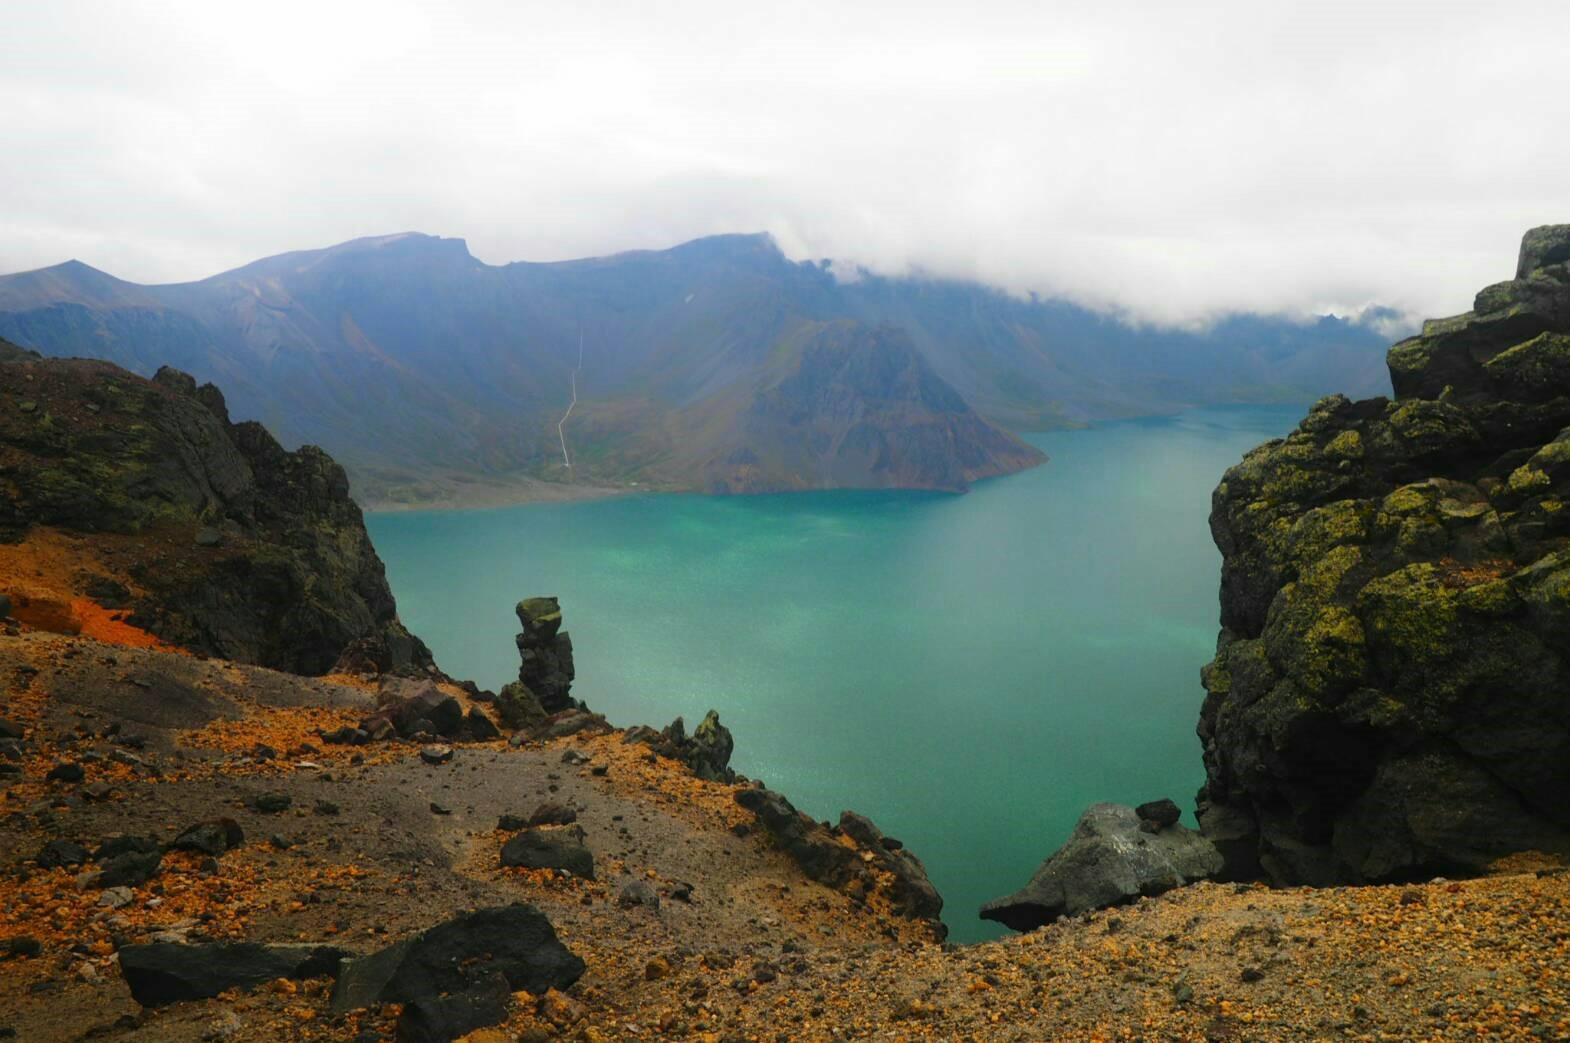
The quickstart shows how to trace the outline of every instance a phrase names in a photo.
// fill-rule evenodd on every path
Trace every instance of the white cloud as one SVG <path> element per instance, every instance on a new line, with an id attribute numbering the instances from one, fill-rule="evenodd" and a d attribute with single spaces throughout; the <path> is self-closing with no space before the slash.
<path id="1" fill-rule="evenodd" d="M 1230 309 L 1351 312 L 1373 301 L 1428 315 L 1464 310 L 1478 286 L 1510 275 L 1518 234 L 1531 224 L 1570 220 L 1569 6 L 1559 3 L 1013 3 L 930 6 L 914 3 L 336 3 L 321 0 L 250 6 L 191 2 L 13 4 L 12 44 L 0 75 L 0 271 L 47 265 L 72 256 L 142 282 L 199 277 L 271 253 L 408 228 L 464 237 L 485 261 L 541 260 L 658 246 L 713 232 L 770 229 L 795 256 L 835 257 L 846 270 L 947 273 L 1079 300 L 1153 321 L 1187 322 Z"/>

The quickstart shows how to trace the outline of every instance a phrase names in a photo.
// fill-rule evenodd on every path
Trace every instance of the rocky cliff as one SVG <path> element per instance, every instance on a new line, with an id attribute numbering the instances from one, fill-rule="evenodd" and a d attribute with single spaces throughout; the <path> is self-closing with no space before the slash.
<path id="1" fill-rule="evenodd" d="M 1199 817 L 1235 875 L 1264 874 L 1283 882 L 1380 881 L 1477 871 L 1503 854 L 1528 849 L 1570 852 L 1570 226 L 1552 225 L 1526 234 L 1515 278 L 1482 290 L 1471 313 L 1427 323 L 1420 335 L 1392 346 L 1388 359 L 1396 399 L 1324 398 L 1288 438 L 1262 445 L 1227 473 L 1213 496 L 1212 530 L 1223 557 L 1219 650 L 1202 675 L 1208 693 L 1199 724 L 1207 773 Z"/>
<path id="2" fill-rule="evenodd" d="M 136 625 L 177 646 L 229 659 L 313 675 L 339 666 L 359 670 L 422 672 L 432 665 L 428 650 L 405 629 L 341 467 L 315 446 L 289 453 L 257 422 L 231 423 L 220 390 L 167 367 L 147 381 L 109 363 L 77 359 L 45 359 L 0 341 L 0 541 L 16 544 L 38 528 L 93 535 L 95 549 L 116 574 L 87 577 Z"/>

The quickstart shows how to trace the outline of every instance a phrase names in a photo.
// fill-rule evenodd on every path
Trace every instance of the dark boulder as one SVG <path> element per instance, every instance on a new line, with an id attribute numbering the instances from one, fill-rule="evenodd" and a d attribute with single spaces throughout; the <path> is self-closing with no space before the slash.
<path id="1" fill-rule="evenodd" d="M 445 694 L 432 682 L 411 682 L 395 678 L 384 681 L 377 700 L 377 712 L 388 720 L 400 736 L 409 737 L 424 731 L 447 738 L 457 737 L 461 732 L 465 722 L 463 706 L 455 697 Z M 371 731 L 362 724 L 360 730 Z"/>
<path id="2" fill-rule="evenodd" d="M 466 716 L 464 729 L 468 738 L 474 741 L 489 741 L 500 738 L 502 733 L 498 727 L 484 711 L 477 707 L 472 707 Z"/>
<path id="3" fill-rule="evenodd" d="M 35 858 L 37 865 L 43 869 L 68 868 L 84 864 L 88 858 L 88 852 L 82 845 L 69 840 L 55 839 L 46 843 Z"/>
<path id="4" fill-rule="evenodd" d="M 1084 812 L 1067 843 L 1041 865 L 1023 890 L 983 905 L 980 916 L 1024 932 L 1051 922 L 1058 917 L 1126 903 L 1142 895 L 1152 896 L 1197 880 L 1208 879 L 1221 870 L 1223 861 L 1212 845 L 1198 833 L 1175 824 L 1153 833 L 1141 829 L 1141 820 L 1132 807 L 1105 803 L 1093 805 Z"/>
<path id="5" fill-rule="evenodd" d="M 574 808 L 552 802 L 546 802 L 538 806 L 528 819 L 526 825 L 530 827 L 568 825 L 577 821 L 577 813 Z"/>
<path id="6" fill-rule="evenodd" d="M 326 945 L 235 943 L 194 944 L 158 942 L 123 946 L 118 951 L 119 968 L 135 1000 L 143 1006 L 154 1007 L 184 1001 L 213 997 L 232 988 L 249 988 L 282 978 L 299 979 L 336 975 L 341 960 L 350 955 L 346 950 Z"/>
<path id="7" fill-rule="evenodd" d="M 186 850 L 197 851 L 215 857 L 244 844 L 244 833 L 238 822 L 231 818 L 222 818 L 215 820 L 193 824 L 180 833 L 167 847 L 172 850 Z"/>
<path id="8" fill-rule="evenodd" d="M 507 1010 L 495 979 L 502 978 L 508 991 L 526 990 L 537 995 L 571 986 L 582 974 L 586 965 L 560 942 L 549 920 L 531 906 L 522 904 L 470 912 L 402 940 L 372 955 L 344 962 L 329 1004 L 334 1015 L 377 1004 L 403 1003 L 408 1024 L 400 1023 L 400 1031 L 415 1039 L 451 1039 L 433 1033 L 463 1025 L 462 1033 L 502 1020 Z M 479 1022 L 482 1013 L 496 1021 Z"/>
<path id="9" fill-rule="evenodd" d="M 1317 403 L 1292 435 L 1257 448 L 1225 474 L 1212 499 L 1211 529 L 1222 556 L 1221 629 L 1215 658 L 1202 673 L 1207 695 L 1198 723 L 1208 779 L 1198 801 L 1201 827 L 1226 855 L 1228 877 L 1262 873 L 1279 883 L 1356 883 L 1477 872 L 1512 850 L 1570 854 L 1570 435 L 1570 225 L 1533 229 L 1523 240 L 1516 279 L 1482 289 L 1470 314 L 1427 322 L 1420 334 L 1392 346 L 1387 360 L 1397 398 L 1354 402 L 1336 395 Z"/>
<path id="10" fill-rule="evenodd" d="M 1155 801 L 1147 802 L 1137 806 L 1135 811 L 1142 828 L 1149 832 L 1156 832 L 1176 824 L 1181 818 L 1181 808 L 1168 797 Z"/>
<path id="11" fill-rule="evenodd" d="M 289 794 L 279 791 L 269 791 L 255 796 L 250 803 L 252 808 L 259 812 L 269 814 L 277 814 L 288 810 L 292 805 L 292 798 Z"/>
<path id="12" fill-rule="evenodd" d="M 93 860 L 101 862 L 129 853 L 145 854 L 159 852 L 161 848 L 157 840 L 151 836 L 117 834 L 105 838 L 93 851 Z"/>
<path id="13" fill-rule="evenodd" d="M 45 777 L 46 781 L 60 781 L 70 783 L 81 782 L 85 776 L 85 770 L 80 763 L 72 762 L 61 762 L 53 766 L 47 773 Z"/>
<path id="14" fill-rule="evenodd" d="M 529 829 L 510 838 L 501 849 L 500 862 L 503 867 L 561 870 L 591 881 L 595 876 L 593 854 L 584 844 L 584 833 L 580 827 L 573 826 L 569 828 L 545 829 Z"/>
<path id="15" fill-rule="evenodd" d="M 101 869 L 92 877 L 92 886 L 105 889 L 118 886 L 138 887 L 152 879 L 161 868 L 162 854 L 156 850 L 151 852 L 128 851 L 101 861 Z"/>
<path id="16" fill-rule="evenodd" d="M 512 995 L 507 976 L 498 972 L 474 975 L 474 981 L 464 991 L 452 994 L 419 996 L 404 1004 L 395 1029 L 399 1043 L 448 1043 L 483 1027 L 499 1024 L 507 1018 Z"/>

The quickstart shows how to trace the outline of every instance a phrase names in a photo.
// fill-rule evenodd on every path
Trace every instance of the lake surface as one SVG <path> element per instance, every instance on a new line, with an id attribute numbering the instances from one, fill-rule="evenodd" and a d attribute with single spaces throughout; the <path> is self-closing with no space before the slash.
<path id="1" fill-rule="evenodd" d="M 407 625 L 429 643 L 443 668 L 494 690 L 517 675 L 513 605 L 526 595 L 560 595 L 579 670 L 574 694 L 618 724 L 664 724 L 681 714 L 691 727 L 712 706 L 736 735 L 735 769 L 762 780 L 820 819 L 857 809 L 918 853 L 946 901 L 944 918 L 959 942 L 1007 933 L 975 917 L 980 903 L 1016 889 L 1066 837 L 1084 806 L 1099 800 L 1136 803 L 1169 795 L 1188 810 L 1203 774 L 1194 728 L 1203 694 L 1197 675 L 1215 647 L 1219 560 L 1208 533 L 1209 496 L 1224 470 L 1256 443 L 1288 433 L 1305 410 L 1295 407 L 1226 407 L 1031 437 L 1052 459 L 1036 470 L 983 483 L 966 495 L 834 492 L 755 497 L 647 496 L 486 510 L 374 514 L 367 519 Z"/>

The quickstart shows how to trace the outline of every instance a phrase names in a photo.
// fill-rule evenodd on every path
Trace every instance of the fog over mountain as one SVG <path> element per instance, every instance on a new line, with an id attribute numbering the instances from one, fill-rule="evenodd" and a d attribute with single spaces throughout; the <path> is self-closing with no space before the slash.
<path id="1" fill-rule="evenodd" d="M 1162 323 L 1207 322 L 1230 312 L 1350 315 L 1373 302 L 1416 316 L 1461 312 L 1524 227 L 1562 218 L 1570 157 L 1569 8 L 1560 3 L 1152 3 L 802 4 L 763 9 L 710 2 L 432 5 L 415 2 L 107 5 L 68 1 L 18 7 L 9 22 L 14 42 L 0 77 L 0 272 L 38 268 L 71 257 L 138 282 L 189 280 L 298 247 L 416 228 L 464 236 L 487 263 L 603 255 L 735 231 L 768 230 L 792 260 L 835 258 L 843 270 L 970 279 Z"/>

